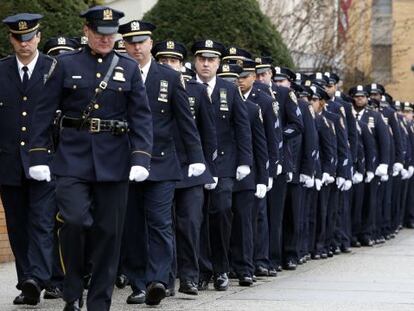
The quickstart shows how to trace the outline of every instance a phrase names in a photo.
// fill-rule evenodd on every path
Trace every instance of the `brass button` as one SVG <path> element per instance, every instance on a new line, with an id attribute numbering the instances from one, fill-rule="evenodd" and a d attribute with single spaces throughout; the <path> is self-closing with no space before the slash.
<path id="1" fill-rule="evenodd" d="M 98 72 L 96 75 L 97 78 L 101 78 L 101 73 Z"/>
<path id="2" fill-rule="evenodd" d="M 222 115 L 222 118 L 225 119 L 227 117 L 224 115 Z"/>
<path id="3" fill-rule="evenodd" d="M 161 156 L 164 156 L 166 154 L 163 152 L 161 152 Z"/>
<path id="4" fill-rule="evenodd" d="M 95 88 L 95 92 L 98 92 L 99 88 Z"/>
<path id="5" fill-rule="evenodd" d="M 49 155 L 51 152 L 51 150 L 48 149 L 47 152 Z"/>
<path id="6" fill-rule="evenodd" d="M 220 154 L 223 155 L 224 155 L 224 151 L 221 151 Z"/>
<path id="7" fill-rule="evenodd" d="M 99 109 L 99 104 L 94 104 L 94 109 Z"/>
<path id="8" fill-rule="evenodd" d="M 102 58 L 99 58 L 97 59 L 98 63 L 102 63 L 103 62 Z"/>
<path id="9" fill-rule="evenodd" d="M 25 96 L 23 97 L 23 101 L 27 101 L 28 98 Z"/>
<path id="10" fill-rule="evenodd" d="M 77 89 L 77 85 L 73 85 L 73 89 Z"/>
<path id="11" fill-rule="evenodd" d="M 0 102 L 0 106 L 3 106 L 4 105 L 3 102 Z"/>
<path id="12" fill-rule="evenodd" d="M 118 91 L 122 91 L 122 87 L 120 87 L 119 86 Z"/>
<path id="13" fill-rule="evenodd" d="M 20 143 L 21 146 L 24 146 L 25 144 L 24 140 L 23 142 L 22 140 Z"/>
<path id="14" fill-rule="evenodd" d="M 22 112 L 23 117 L 24 116 L 27 116 L 27 112 L 23 111 L 25 112 Z"/>
<path id="15" fill-rule="evenodd" d="M 22 127 L 21 129 L 22 131 L 26 131 L 28 129 L 26 127 Z"/>
<path id="16" fill-rule="evenodd" d="M 166 111 L 163 109 L 161 109 L 161 113 L 164 113 Z"/>

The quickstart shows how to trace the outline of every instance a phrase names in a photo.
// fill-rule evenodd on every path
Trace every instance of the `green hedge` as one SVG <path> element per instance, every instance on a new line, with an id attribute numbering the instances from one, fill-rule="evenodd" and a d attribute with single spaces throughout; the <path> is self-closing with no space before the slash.
<path id="1" fill-rule="evenodd" d="M 103 0 L 94 1 L 90 0 L 0 0 L 0 21 L 4 19 L 7 16 L 25 12 L 30 13 L 39 13 L 44 15 L 44 18 L 41 23 L 42 39 L 40 47 L 47 38 L 58 35 L 79 36 L 82 34 L 83 19 L 79 18 L 79 13 L 91 5 L 102 3 Z M 1 23 L 0 30 L 0 56 L 4 56 L 12 53 L 7 34 L 7 27 Z"/>
<path id="2" fill-rule="evenodd" d="M 250 51 L 256 56 L 265 56 L 272 55 L 275 64 L 293 67 L 293 61 L 280 35 L 267 17 L 262 13 L 256 0 L 160 0 L 142 19 L 154 23 L 157 27 L 154 33 L 154 40 L 161 40 L 172 39 L 185 43 L 188 49 L 195 40 L 209 38 L 214 39 L 226 45 L 232 44 Z"/>

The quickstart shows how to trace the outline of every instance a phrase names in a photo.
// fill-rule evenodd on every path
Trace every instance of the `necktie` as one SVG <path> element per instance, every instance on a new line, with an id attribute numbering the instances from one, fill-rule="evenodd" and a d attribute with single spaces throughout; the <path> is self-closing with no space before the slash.
<path id="1" fill-rule="evenodd" d="M 360 114 L 358 111 L 356 114 L 356 120 L 357 120 L 361 119 L 359 118 Z"/>
<path id="2" fill-rule="evenodd" d="M 28 68 L 27 66 L 23 66 L 22 69 L 24 73 L 23 74 L 23 78 L 22 82 L 23 86 L 23 89 L 26 90 L 29 79 L 28 72 Z"/>
<path id="3" fill-rule="evenodd" d="M 211 98 L 211 93 L 210 88 L 208 83 L 205 82 L 202 84 L 206 86 L 209 97 Z"/>

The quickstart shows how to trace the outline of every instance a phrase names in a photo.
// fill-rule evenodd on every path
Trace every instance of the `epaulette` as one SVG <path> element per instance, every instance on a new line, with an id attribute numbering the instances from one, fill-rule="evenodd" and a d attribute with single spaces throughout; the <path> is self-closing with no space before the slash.
<path id="1" fill-rule="evenodd" d="M 14 55 L 9 55 L 0 59 L 0 62 L 6 61 L 12 58 L 13 56 Z"/>

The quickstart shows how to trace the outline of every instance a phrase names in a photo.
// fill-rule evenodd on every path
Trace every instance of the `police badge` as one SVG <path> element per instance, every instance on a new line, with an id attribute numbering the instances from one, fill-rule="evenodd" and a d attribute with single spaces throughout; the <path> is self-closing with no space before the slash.
<path id="1" fill-rule="evenodd" d="M 298 103 L 297 98 L 294 92 L 292 91 L 290 91 L 289 94 L 290 97 L 293 102 L 297 105 Z"/>
<path id="2" fill-rule="evenodd" d="M 275 102 L 272 102 L 272 107 L 274 112 L 276 116 L 278 116 L 279 110 L 279 103 L 277 101 L 273 101 Z"/>

